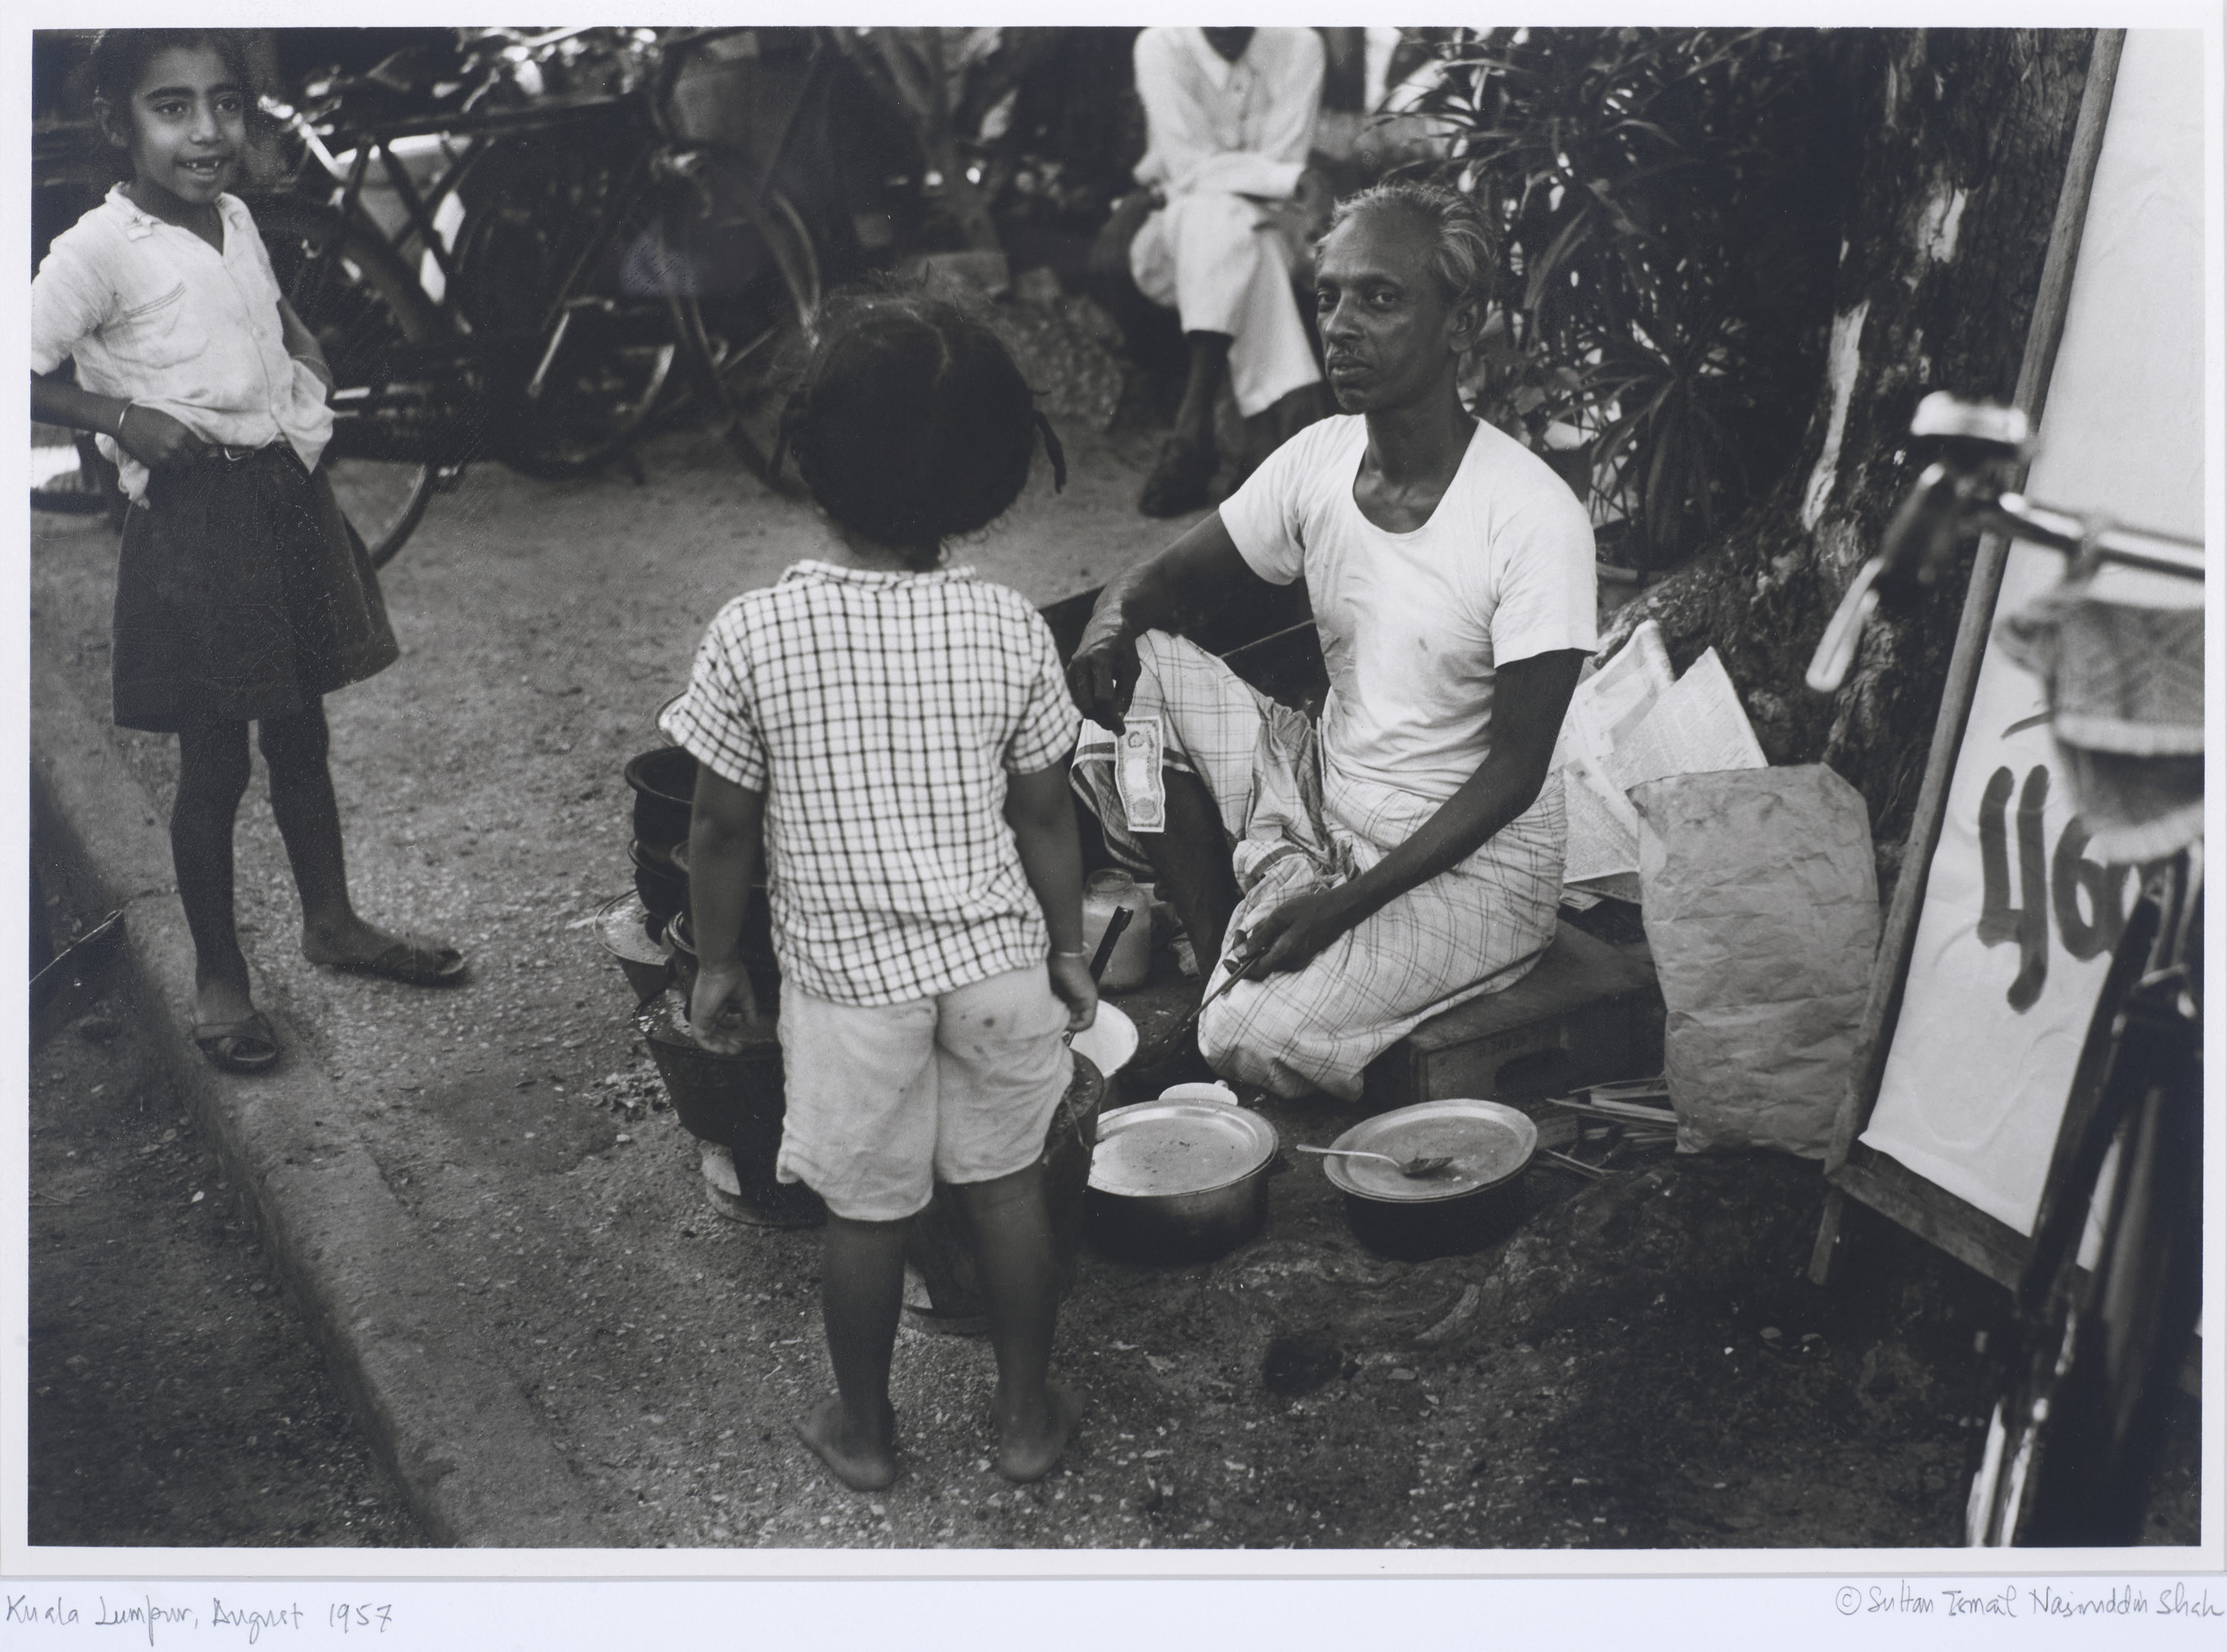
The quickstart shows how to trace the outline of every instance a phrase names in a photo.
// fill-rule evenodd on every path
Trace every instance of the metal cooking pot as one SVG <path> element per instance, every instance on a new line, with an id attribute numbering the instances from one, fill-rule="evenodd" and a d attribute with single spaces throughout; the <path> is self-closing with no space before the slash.
<path id="1" fill-rule="evenodd" d="M 1126 1260 L 1163 1262 L 1205 1260 L 1224 1253 L 1259 1232 L 1266 1222 L 1268 1177 L 1277 1160 L 1279 1139 L 1266 1118 L 1236 1105 L 1235 1097 L 1222 1085 L 1175 1086 L 1157 1100 L 1112 1110 L 1101 1117 L 1086 1200 L 1086 1228 L 1095 1247 Z"/>
<path id="2" fill-rule="evenodd" d="M 1344 1194 L 1348 1224 L 1360 1242 L 1381 1254 L 1409 1260 L 1464 1253 L 1505 1239 L 1527 1212 L 1527 1173 L 1538 1145 L 1537 1128 L 1528 1114 L 1496 1101 L 1459 1099 L 1422 1103 L 1364 1119 L 1337 1138 L 1332 1148 L 1382 1153 L 1398 1159 L 1451 1153 L 1455 1162 L 1445 1170 L 1420 1178 L 1407 1178 L 1395 1166 L 1371 1159 L 1324 1158 L 1324 1173 Z"/>
<path id="3" fill-rule="evenodd" d="M 948 1186 L 938 1182 L 928 1206 L 914 1219 L 906 1237 L 906 1260 L 925 1286 L 929 1303 L 925 1309 L 908 1301 L 907 1319 L 923 1330 L 963 1335 L 979 1334 L 989 1328 L 988 1305 L 967 1225 Z M 1062 1298 L 1074 1292 L 1083 1219 L 1083 1201 L 1094 1137 L 1106 1088 L 1105 1079 L 1088 1056 L 1074 1052 L 1072 1079 L 1048 1126 L 1043 1160 L 1045 1196 Z"/>

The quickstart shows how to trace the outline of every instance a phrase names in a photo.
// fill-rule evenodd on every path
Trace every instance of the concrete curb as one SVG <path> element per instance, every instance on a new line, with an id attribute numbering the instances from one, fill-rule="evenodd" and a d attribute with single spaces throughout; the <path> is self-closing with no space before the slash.
<path id="1" fill-rule="evenodd" d="M 348 1103 L 323 1073 L 293 1054 L 266 1075 L 220 1075 L 190 1044 L 194 953 L 175 891 L 167 836 L 144 790 L 125 769 L 107 726 L 35 649 L 32 667 L 32 802 L 53 884 L 70 883 L 126 911 L 125 955 L 136 1009 L 229 1177 L 242 1187 L 283 1282 L 303 1312 L 368 1437 L 435 1542 L 460 1547 L 597 1547 L 614 1540 L 597 1495 L 559 1451 L 529 1400 L 463 1317 L 436 1257 L 420 1241 L 354 1126 Z M 290 1053 L 301 1047 L 290 1027 L 271 1014 Z"/>

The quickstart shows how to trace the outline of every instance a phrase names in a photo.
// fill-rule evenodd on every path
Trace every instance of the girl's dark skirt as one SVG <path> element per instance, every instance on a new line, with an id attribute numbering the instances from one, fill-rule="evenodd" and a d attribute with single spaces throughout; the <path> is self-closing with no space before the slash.
<path id="1" fill-rule="evenodd" d="M 302 712 L 332 691 L 384 670 L 399 654 L 366 547 L 343 516 L 325 475 L 308 470 L 284 440 L 233 460 L 215 449 L 200 461 L 153 472 L 144 504 L 128 511 L 119 559 L 112 647 L 114 718 L 118 726 L 175 732 L 186 719 L 249 721 Z"/>

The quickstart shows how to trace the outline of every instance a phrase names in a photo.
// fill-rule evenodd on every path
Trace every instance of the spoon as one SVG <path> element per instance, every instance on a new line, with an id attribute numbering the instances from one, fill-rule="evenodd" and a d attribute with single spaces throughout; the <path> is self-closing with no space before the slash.
<path id="1" fill-rule="evenodd" d="M 1392 1164 L 1406 1177 L 1417 1178 L 1427 1176 L 1443 1169 L 1452 1163 L 1452 1156 L 1422 1156 L 1403 1160 L 1386 1154 L 1363 1150 L 1342 1150 L 1294 1144 L 1300 1151 L 1324 1157 L 1357 1157 L 1381 1160 Z"/>

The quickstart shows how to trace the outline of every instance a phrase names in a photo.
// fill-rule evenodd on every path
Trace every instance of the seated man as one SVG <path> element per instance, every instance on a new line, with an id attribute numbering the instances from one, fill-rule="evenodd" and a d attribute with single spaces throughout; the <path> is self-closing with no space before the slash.
<path id="1" fill-rule="evenodd" d="M 1278 207 L 1300 191 L 1324 78 L 1324 48 L 1313 29 L 1160 28 L 1142 30 L 1134 47 L 1135 78 L 1147 120 L 1148 148 L 1134 175 L 1144 190 L 1126 201 L 1108 236 L 1116 244 L 1128 236 L 1128 270 L 1145 298 L 1177 310 L 1190 362 L 1174 432 L 1143 493 L 1139 508 L 1155 516 L 1177 515 L 1203 505 L 1217 466 L 1213 408 L 1226 370 L 1240 413 L 1250 418 L 1322 378 L 1292 291 L 1290 265 Z"/>
<path id="2" fill-rule="evenodd" d="M 1582 661 L 1597 643 L 1592 537 L 1586 512 L 1565 483 L 1518 442 L 1471 418 L 1458 396 L 1456 366 L 1477 338 L 1490 247 L 1480 214 L 1464 196 L 1436 186 L 1396 183 L 1369 190 L 1342 205 L 1319 253 L 1318 306 L 1329 380 L 1343 416 L 1312 425 L 1277 450 L 1212 516 L 1107 587 L 1069 667 L 1069 689 L 1088 718 L 1073 775 L 1114 852 L 1176 904 L 1214 988 L 1230 970 L 1218 947 L 1261 961 L 1200 1020 L 1199 1048 L 1218 1072 L 1288 1096 L 1317 1090 L 1355 1100 L 1366 1063 L 1431 1013 L 1513 983 L 1534 965 L 1554 934 L 1565 842 L 1564 800 L 1550 758 Z M 1304 575 L 1330 682 L 1318 724 L 1253 691 L 1219 662 L 1172 632 Z"/>

